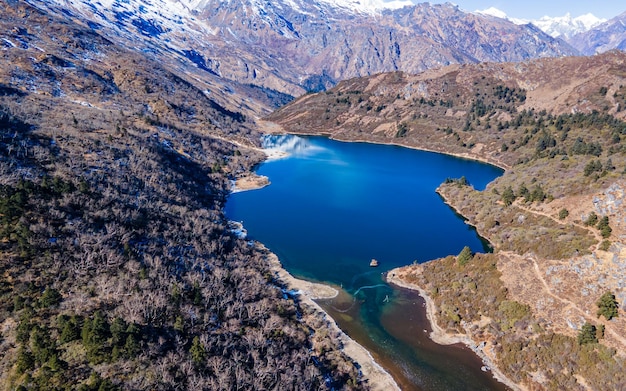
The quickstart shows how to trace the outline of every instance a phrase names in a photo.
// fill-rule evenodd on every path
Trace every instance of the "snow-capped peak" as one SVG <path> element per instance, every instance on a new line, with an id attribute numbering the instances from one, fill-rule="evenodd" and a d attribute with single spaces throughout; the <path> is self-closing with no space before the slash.
<path id="1" fill-rule="evenodd" d="M 601 19 L 596 17 L 590 13 L 574 18 L 568 13 L 561 17 L 550 17 L 546 16 L 531 22 L 548 34 L 554 37 L 558 37 L 562 36 L 568 38 L 576 34 L 587 31 L 606 21 L 606 19 Z"/>
<path id="2" fill-rule="evenodd" d="M 512 18 L 508 17 L 505 12 L 493 7 L 487 9 L 474 11 L 478 14 L 487 15 L 505 19 L 517 24 L 524 24 L 531 23 L 533 24 L 552 37 L 561 37 L 568 38 L 576 34 L 590 30 L 595 27 L 607 20 L 599 18 L 590 13 L 573 18 L 569 12 L 560 17 L 554 17 L 544 16 L 540 19 L 532 20 Z"/>
<path id="3" fill-rule="evenodd" d="M 376 0 L 321 0 L 319 1 L 333 6 L 344 9 L 351 10 L 363 13 L 374 14 L 379 12 L 384 9 L 397 9 L 414 5 L 410 0 L 394 0 L 390 1 Z"/>
<path id="4" fill-rule="evenodd" d="M 513 23 L 521 25 L 529 23 L 529 21 L 523 19 L 513 18 L 508 17 L 506 13 L 500 9 L 493 7 L 483 10 L 477 10 L 473 12 L 478 14 L 491 16 L 511 21 Z"/>
<path id="5" fill-rule="evenodd" d="M 493 16 L 504 19 L 508 19 L 506 13 L 494 7 L 490 7 L 490 8 L 483 10 L 477 10 L 476 13 Z"/>

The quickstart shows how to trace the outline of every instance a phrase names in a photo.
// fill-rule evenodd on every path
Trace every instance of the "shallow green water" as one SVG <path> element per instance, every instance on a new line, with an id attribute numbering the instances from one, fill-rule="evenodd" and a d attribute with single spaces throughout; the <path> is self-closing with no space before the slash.
<path id="1" fill-rule="evenodd" d="M 448 177 L 457 178 L 464 175 L 475 188 L 480 189 L 503 172 L 496 167 L 443 155 L 391 146 L 357 143 L 341 143 L 321 137 L 306 137 L 288 136 L 272 140 L 276 147 L 289 151 L 289 157 L 262 163 L 257 172 L 270 178 L 271 185 L 260 190 L 232 194 L 226 206 L 226 213 L 230 219 L 242 222 L 250 238 L 260 241 L 279 256 L 285 268 L 297 277 L 331 283 L 342 287 L 350 297 L 321 303 L 347 333 L 367 347 L 406 389 L 445 390 L 503 389 L 501 385 L 480 369 L 480 361 L 466 349 L 436 345 L 427 338 L 422 303 L 416 293 L 392 288 L 384 283 L 381 274 L 395 267 L 458 253 L 466 244 L 476 251 L 485 251 L 484 243 L 470 227 L 444 203 L 434 190 Z M 372 257 L 381 262 L 378 268 L 369 267 Z"/>

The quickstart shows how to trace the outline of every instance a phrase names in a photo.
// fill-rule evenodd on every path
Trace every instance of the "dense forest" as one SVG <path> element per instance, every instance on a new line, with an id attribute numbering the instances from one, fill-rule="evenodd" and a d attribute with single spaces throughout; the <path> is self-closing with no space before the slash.
<path id="1" fill-rule="evenodd" d="M 190 82 L 140 54 L 127 52 L 87 29 L 62 21 L 18 1 L 0 4 L 2 33 L 5 41 L 18 44 L 4 48 L 0 78 L 0 383 L 5 390 L 115 390 L 356 389 L 368 388 L 360 380 L 357 368 L 342 352 L 336 338 L 324 322 L 288 294 L 269 267 L 266 250 L 232 232 L 222 210 L 233 179 L 248 171 L 264 157 L 255 148 L 259 136 L 245 116 L 214 100 Z"/>

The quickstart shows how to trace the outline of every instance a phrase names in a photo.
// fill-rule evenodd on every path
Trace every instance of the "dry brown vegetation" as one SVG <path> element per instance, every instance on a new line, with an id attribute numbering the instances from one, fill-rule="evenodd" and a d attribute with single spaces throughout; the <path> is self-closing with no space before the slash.
<path id="1" fill-rule="evenodd" d="M 222 210 L 232 179 L 247 172 L 264 157 L 254 148 L 259 136 L 245 116 L 221 105 L 192 83 L 136 53 L 126 51 L 89 30 L 62 22 L 21 2 L 0 3 L 0 36 L 15 44 L 3 46 L 0 73 L 0 378 L 1 389 L 126 389 L 130 390 L 155 389 L 296 389 L 365 388 L 353 363 L 342 353 L 336 337 L 296 299 L 285 294 L 282 282 L 272 273 L 263 250 L 232 234 Z"/>
<path id="2" fill-rule="evenodd" d="M 486 64 L 451 66 L 412 75 L 400 72 L 382 74 L 343 81 L 330 91 L 306 95 L 272 113 L 268 118 L 282 125 L 286 131 L 307 134 L 328 134 L 337 139 L 391 143 L 465 156 L 508 167 L 540 157 L 558 157 L 569 153 L 579 135 L 586 144 L 599 143 L 619 152 L 623 123 L 614 136 L 615 125 L 608 125 L 617 118 L 623 118 L 626 114 L 617 101 L 626 83 L 621 69 L 626 56 L 623 52 L 611 52 L 600 56 L 536 60 L 518 64 Z M 594 130 L 580 133 L 569 131 L 578 129 Z"/>
<path id="3" fill-rule="evenodd" d="M 553 332 L 550 319 L 537 316 L 532 309 L 531 305 L 517 301 L 502 282 L 498 264 L 502 263 L 502 257 L 495 254 L 477 254 L 466 264 L 461 266 L 454 256 L 419 265 L 405 267 L 404 280 L 422 287 L 434 301 L 438 310 L 437 318 L 439 325 L 451 332 L 470 335 L 475 345 L 486 346 L 497 358 L 499 367 L 513 382 L 529 385 L 534 389 L 562 390 L 586 390 L 577 379 L 584 379 L 586 386 L 592 389 L 603 390 L 621 389 L 626 381 L 622 369 L 624 364 L 623 357 L 616 355 L 616 350 L 600 344 L 580 345 L 575 337 Z"/>

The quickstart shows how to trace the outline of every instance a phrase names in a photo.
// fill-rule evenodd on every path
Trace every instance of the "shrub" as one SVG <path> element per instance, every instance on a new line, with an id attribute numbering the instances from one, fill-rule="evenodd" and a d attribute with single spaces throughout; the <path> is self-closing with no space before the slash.
<path id="1" fill-rule="evenodd" d="M 409 130 L 408 125 L 406 122 L 402 122 L 398 124 L 397 125 L 397 130 L 396 137 L 401 138 L 399 137 L 404 137 L 408 131 Z"/>
<path id="2" fill-rule="evenodd" d="M 600 230 L 602 237 L 606 239 L 607 238 L 611 236 L 612 230 L 610 226 L 609 225 L 609 217 L 607 216 L 603 216 L 598 222 L 596 227 Z"/>
<path id="3" fill-rule="evenodd" d="M 598 221 L 598 217 L 594 211 L 590 212 L 587 218 L 584 223 L 588 226 L 594 226 L 596 225 Z"/>
<path id="4" fill-rule="evenodd" d="M 55 289 L 51 288 L 47 288 L 43 293 L 39 303 L 41 308 L 48 308 L 59 304 L 62 298 L 59 292 Z"/>
<path id="5" fill-rule="evenodd" d="M 610 249 L 611 243 L 609 240 L 603 240 L 600 245 L 599 249 L 603 251 L 608 251 Z"/>
<path id="6" fill-rule="evenodd" d="M 502 193 L 501 199 L 505 206 L 510 206 L 516 198 L 516 196 L 513 190 L 510 186 L 507 186 L 503 192 Z"/>
<path id="7" fill-rule="evenodd" d="M 457 263 L 461 266 L 463 266 L 467 264 L 473 257 L 473 255 L 471 249 L 467 246 L 465 246 L 462 250 L 457 257 Z"/>
<path id="8" fill-rule="evenodd" d="M 501 314 L 501 318 L 500 322 L 503 330 L 507 330 L 513 327 L 516 322 L 530 315 L 530 308 L 528 305 L 522 304 L 516 301 L 503 300 L 500 304 L 498 309 Z"/>
<path id="9" fill-rule="evenodd" d="M 598 160 L 594 160 L 592 161 L 591 161 L 585 166 L 584 171 L 584 176 L 588 176 L 595 172 L 601 172 L 603 168 L 602 163 Z"/>

